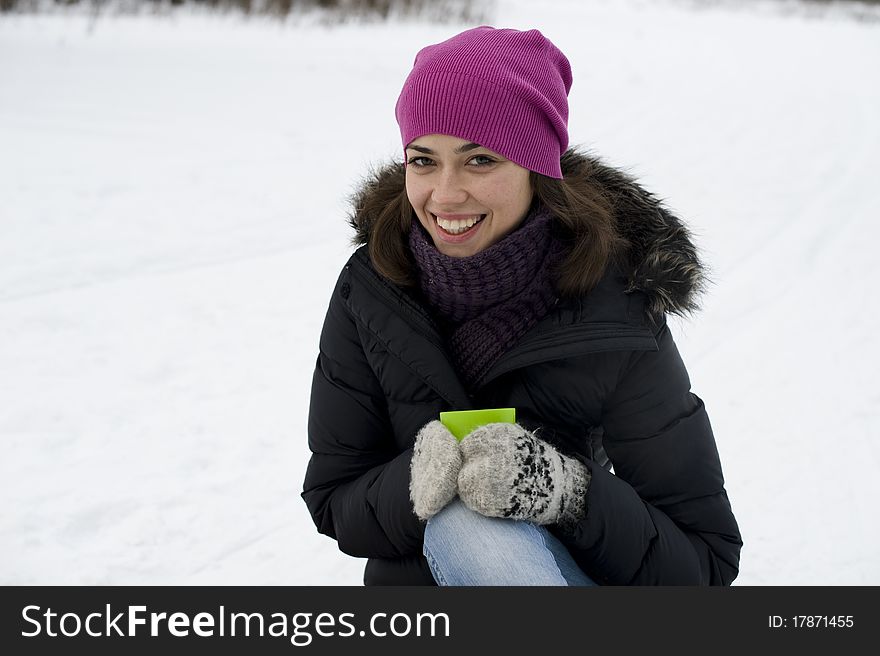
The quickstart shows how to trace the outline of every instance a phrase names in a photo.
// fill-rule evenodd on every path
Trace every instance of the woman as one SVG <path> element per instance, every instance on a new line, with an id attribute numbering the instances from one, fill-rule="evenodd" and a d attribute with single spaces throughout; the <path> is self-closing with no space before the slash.
<path id="1" fill-rule="evenodd" d="M 627 176 L 567 147 L 567 98 L 572 76 L 567 58 L 537 30 L 521 31 L 478 27 L 420 50 L 395 107 L 406 160 L 379 170 L 357 195 L 352 223 L 361 246 L 345 266 L 329 303 L 313 383 L 309 421 L 310 460 L 302 494 L 319 531 L 336 539 L 343 552 L 366 559 L 365 584 L 520 585 L 727 585 L 737 576 L 741 539 L 726 493 L 712 430 L 702 401 L 690 392 L 689 379 L 666 324 L 666 314 L 694 311 L 702 281 L 701 266 L 684 225 Z M 460 442 L 437 420 L 441 410 L 515 407 L 517 424 L 493 423 L 477 428 Z"/>

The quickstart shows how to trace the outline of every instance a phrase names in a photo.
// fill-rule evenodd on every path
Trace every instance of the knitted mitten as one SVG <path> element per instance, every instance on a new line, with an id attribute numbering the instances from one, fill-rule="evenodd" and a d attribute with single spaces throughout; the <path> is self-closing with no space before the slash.
<path id="1" fill-rule="evenodd" d="M 461 449 L 464 460 L 458 478 L 459 496 L 469 508 L 484 515 L 525 520 L 538 524 L 555 524 L 569 529 L 585 515 L 586 494 L 590 479 L 590 473 L 584 464 L 573 458 L 563 455 L 518 424 L 492 423 L 476 429 L 462 440 Z"/>
<path id="2" fill-rule="evenodd" d="M 415 440 L 410 472 L 410 495 L 416 515 L 425 522 L 449 503 L 457 494 L 457 481 L 462 462 L 459 442 L 451 432 L 438 420 L 433 420 L 421 428 Z"/>

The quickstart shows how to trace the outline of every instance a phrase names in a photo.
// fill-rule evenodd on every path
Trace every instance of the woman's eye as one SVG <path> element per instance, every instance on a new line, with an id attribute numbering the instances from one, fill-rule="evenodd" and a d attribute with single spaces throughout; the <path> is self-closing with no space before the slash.
<path id="1" fill-rule="evenodd" d="M 485 155 L 477 155 L 470 159 L 469 163 L 477 166 L 486 166 L 490 164 L 495 163 L 495 160 Z"/>
<path id="2" fill-rule="evenodd" d="M 429 158 L 421 156 L 409 158 L 407 164 L 417 166 L 415 167 L 429 166 L 432 162 Z"/>

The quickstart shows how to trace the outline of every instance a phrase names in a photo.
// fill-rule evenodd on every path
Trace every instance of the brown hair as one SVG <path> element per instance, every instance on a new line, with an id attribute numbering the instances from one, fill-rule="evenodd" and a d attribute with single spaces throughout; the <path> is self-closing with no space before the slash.
<path id="1" fill-rule="evenodd" d="M 611 263 L 619 261 L 629 244 L 618 232 L 613 207 L 614 199 L 607 197 L 604 186 L 599 183 L 594 162 L 570 149 L 560 159 L 564 178 L 558 180 L 531 171 L 530 181 L 536 201 L 544 204 L 554 216 L 556 233 L 568 248 L 566 255 L 556 271 L 556 287 L 565 296 L 581 295 L 593 289 Z M 407 244 L 414 211 L 406 195 L 404 166 L 400 164 L 383 171 L 383 177 L 392 176 L 359 197 L 358 212 L 374 218 L 369 228 L 368 250 L 371 261 L 378 272 L 393 283 L 403 286 L 416 285 L 413 259 Z"/>

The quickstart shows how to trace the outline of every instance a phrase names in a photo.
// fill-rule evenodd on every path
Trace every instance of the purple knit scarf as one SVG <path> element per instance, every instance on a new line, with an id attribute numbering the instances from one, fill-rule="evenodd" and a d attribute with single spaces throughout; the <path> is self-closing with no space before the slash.
<path id="1" fill-rule="evenodd" d="M 472 256 L 459 258 L 444 255 L 437 250 L 430 237 L 414 217 L 409 242 L 418 269 L 420 286 L 430 307 L 448 329 L 448 341 L 459 373 L 467 386 L 471 388 L 508 349 L 546 314 L 555 302 L 556 293 L 551 272 L 562 257 L 562 245 L 551 234 L 552 215 L 540 206 L 526 218 L 521 226 L 492 246 Z"/>

